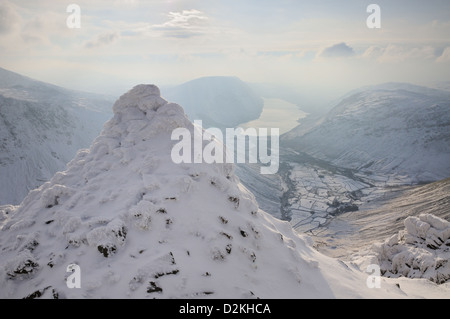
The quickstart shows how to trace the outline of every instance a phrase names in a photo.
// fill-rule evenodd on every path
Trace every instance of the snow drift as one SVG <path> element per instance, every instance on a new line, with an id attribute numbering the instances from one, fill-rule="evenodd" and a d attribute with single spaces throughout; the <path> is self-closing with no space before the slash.
<path id="1" fill-rule="evenodd" d="M 102 132 L 89 149 L 81 150 L 68 165 L 66 171 L 56 173 L 51 180 L 29 194 L 18 207 L 4 206 L 0 208 L 0 298 L 277 298 L 411 297 L 443 294 L 434 286 L 423 286 L 420 281 L 407 294 L 388 279 L 383 279 L 381 289 L 369 289 L 366 284 L 367 275 L 355 266 L 322 255 L 313 249 L 309 238 L 296 234 L 288 223 L 277 220 L 259 209 L 253 195 L 246 190 L 235 176 L 232 164 L 174 164 L 169 156 L 174 142 L 169 138 L 173 129 L 183 127 L 193 130 L 198 129 L 188 120 L 180 106 L 166 101 L 160 97 L 159 89 L 152 85 L 138 85 L 120 98 L 113 106 L 114 116 L 105 126 Z M 66 283 L 70 273 L 66 269 L 73 263 L 81 268 L 81 288 L 69 288 Z"/>

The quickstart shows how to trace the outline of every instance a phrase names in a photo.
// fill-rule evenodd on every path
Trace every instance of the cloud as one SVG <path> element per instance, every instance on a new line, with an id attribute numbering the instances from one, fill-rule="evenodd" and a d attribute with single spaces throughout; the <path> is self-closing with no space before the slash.
<path id="1" fill-rule="evenodd" d="M 105 33 L 98 36 L 93 40 L 89 41 L 85 44 L 85 48 L 94 48 L 104 46 L 112 43 L 118 39 L 120 35 L 116 32 L 111 32 L 109 33 Z"/>
<path id="2" fill-rule="evenodd" d="M 373 59 L 377 59 L 378 58 L 383 54 L 384 50 L 384 49 L 378 46 L 370 46 L 370 47 L 366 49 L 364 53 L 362 55 L 363 58 Z"/>
<path id="3" fill-rule="evenodd" d="M 203 12 L 196 10 L 183 10 L 180 12 L 169 12 L 168 16 L 169 20 L 162 24 L 152 26 L 152 30 L 161 31 L 163 36 L 167 37 L 184 38 L 188 38 L 193 36 L 200 35 L 206 32 L 206 27 L 208 18 Z"/>
<path id="4" fill-rule="evenodd" d="M 450 62 L 450 47 L 446 47 L 443 51 L 441 55 L 438 57 L 436 61 L 439 62 Z"/>
<path id="5" fill-rule="evenodd" d="M 432 60 L 436 58 L 436 49 L 431 46 L 425 46 L 415 47 L 389 44 L 385 47 L 373 46 L 369 47 L 362 55 L 363 58 L 375 59 L 377 61 L 381 63 L 393 63 L 402 62 L 410 60 Z"/>
<path id="6" fill-rule="evenodd" d="M 5 3 L 0 3 L 0 35 L 3 34 L 7 34 L 12 32 L 20 21 L 20 17 L 17 13 L 15 9 L 7 2 L 3 2 Z"/>
<path id="7" fill-rule="evenodd" d="M 345 43 L 344 42 L 342 43 L 336 44 L 332 46 L 326 48 L 322 50 L 319 54 L 320 57 L 331 58 L 345 57 L 349 57 L 355 55 L 355 53 L 353 49 Z"/>
<path id="8" fill-rule="evenodd" d="M 133 8 L 138 6 L 139 4 L 139 0 L 115 0 L 113 4 L 116 7 L 122 7 Z"/>

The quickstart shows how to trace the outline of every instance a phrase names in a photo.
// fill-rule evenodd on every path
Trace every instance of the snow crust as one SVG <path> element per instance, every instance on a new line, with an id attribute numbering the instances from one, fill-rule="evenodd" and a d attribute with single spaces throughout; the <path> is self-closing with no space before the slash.
<path id="1" fill-rule="evenodd" d="M 191 130 L 198 129 L 187 118 L 180 106 L 162 99 L 155 85 L 139 85 L 120 97 L 113 107 L 114 115 L 88 150 L 80 150 L 64 171 L 56 173 L 51 180 L 29 194 L 19 206 L 1 206 L 0 226 L 0 298 L 272 298 L 393 298 L 442 296 L 445 286 L 432 285 L 426 280 L 406 284 L 407 290 L 400 289 L 392 279 L 383 278 L 379 289 L 371 289 L 365 284 L 368 274 L 359 270 L 357 266 L 324 256 L 312 248 L 311 238 L 297 234 L 287 222 L 280 221 L 259 209 L 254 197 L 237 179 L 233 164 L 174 164 L 170 157 L 171 149 L 176 142 L 170 139 L 172 130 L 181 126 Z M 71 273 L 66 271 L 69 264 L 77 264 L 81 270 L 81 288 L 68 288 L 66 281 Z"/>

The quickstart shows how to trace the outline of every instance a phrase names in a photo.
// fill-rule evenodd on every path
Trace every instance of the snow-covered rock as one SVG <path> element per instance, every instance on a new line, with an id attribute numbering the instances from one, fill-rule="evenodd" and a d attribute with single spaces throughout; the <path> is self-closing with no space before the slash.
<path id="1" fill-rule="evenodd" d="M 12 72 L 0 68 L 0 204 L 19 204 L 30 190 L 39 186 L 50 179 L 57 171 L 65 169 L 65 165 L 73 158 L 79 149 L 88 147 L 101 130 L 103 125 L 111 116 L 111 101 L 106 97 L 98 95 L 67 90 L 56 86 L 33 80 Z"/>
<path id="2" fill-rule="evenodd" d="M 399 83 L 389 83 L 353 91 L 347 95 L 325 116 L 312 128 L 306 129 L 301 125 L 282 137 L 281 143 L 320 159 L 328 161 L 337 166 L 355 169 L 366 174 L 374 174 L 399 177 L 406 182 L 426 182 L 440 180 L 450 176 L 450 150 L 448 146 L 450 139 L 450 92 Z"/>
<path id="3" fill-rule="evenodd" d="M 56 173 L 50 181 L 30 192 L 20 205 L 1 208 L 3 216 L 0 233 L 0 298 L 270 298 L 425 297 L 430 293 L 443 294 L 436 286 L 423 286 L 419 283 L 406 294 L 388 279 L 383 279 L 381 289 L 369 289 L 366 284 L 367 274 L 350 265 L 322 255 L 313 249 L 311 238 L 295 233 L 288 222 L 278 220 L 259 209 L 254 197 L 237 179 L 232 164 L 175 164 L 170 157 L 172 147 L 177 142 L 171 140 L 171 131 L 182 126 L 192 131 L 201 129 L 189 121 L 179 105 L 167 102 L 160 97 L 158 88 L 153 85 L 138 85 L 120 98 L 114 106 L 114 117 L 106 123 L 102 132 L 89 149 L 79 151 L 65 171 Z"/>
<path id="4" fill-rule="evenodd" d="M 440 218 L 431 214 L 422 214 L 417 217 L 413 216 L 407 217 L 404 222 L 405 230 L 388 238 L 383 242 L 372 245 L 371 252 L 359 261 L 364 261 L 369 256 L 379 265 L 382 275 L 395 278 L 402 276 L 412 278 L 425 278 L 439 284 L 450 281 L 450 222 Z"/>

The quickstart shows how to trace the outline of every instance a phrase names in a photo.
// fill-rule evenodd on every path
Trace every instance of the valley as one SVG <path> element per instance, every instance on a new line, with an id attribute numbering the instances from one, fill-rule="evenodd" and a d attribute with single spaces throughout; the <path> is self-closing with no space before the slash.
<path id="1" fill-rule="evenodd" d="M 273 216 L 288 221 L 297 232 L 308 234 L 313 239 L 315 248 L 322 253 L 331 257 L 350 261 L 361 253 L 370 249 L 371 245 L 382 242 L 403 229 L 405 218 L 422 214 L 432 214 L 446 220 L 450 220 L 450 179 L 424 184 L 408 184 L 407 180 L 398 176 L 366 175 L 356 170 L 341 168 L 302 153 L 287 149 L 281 149 L 280 168 L 277 175 L 258 175 L 259 169 L 256 165 L 242 164 L 236 168 L 236 173 L 244 184 L 255 196 L 260 207 Z"/>

